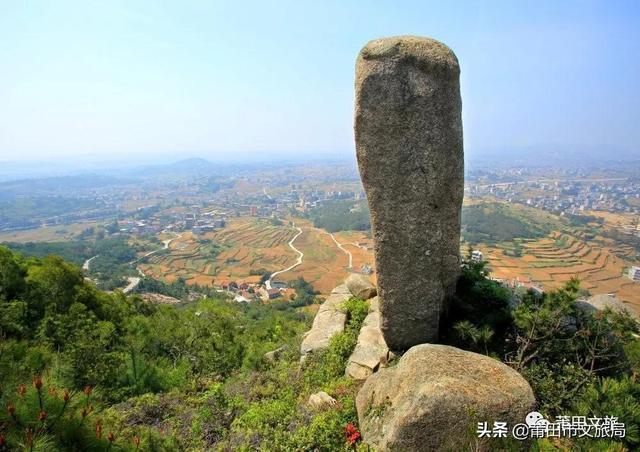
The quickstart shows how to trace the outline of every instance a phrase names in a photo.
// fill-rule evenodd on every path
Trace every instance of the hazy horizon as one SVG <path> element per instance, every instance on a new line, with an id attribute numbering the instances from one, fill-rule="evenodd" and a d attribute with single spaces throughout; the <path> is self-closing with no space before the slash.
<path id="1" fill-rule="evenodd" d="M 0 88 L 0 162 L 84 161 L 168 162 L 196 156 L 216 161 L 353 159 L 352 109 L 354 59 L 367 40 L 389 35 L 412 34 L 434 37 L 451 47 L 460 59 L 465 147 L 469 158 L 527 150 L 630 158 L 638 151 L 640 132 L 635 123 L 640 102 L 640 62 L 634 57 L 640 49 L 640 7 L 634 2 L 536 2 L 516 4 L 508 2 L 452 2 L 445 5 L 428 2 L 362 2 L 313 4 L 283 1 L 272 4 L 248 1 L 242 4 L 199 2 L 160 6 L 153 2 L 66 1 L 53 3 L 39 2 L 7 2 L 0 6 L 0 71 L 3 81 Z"/>

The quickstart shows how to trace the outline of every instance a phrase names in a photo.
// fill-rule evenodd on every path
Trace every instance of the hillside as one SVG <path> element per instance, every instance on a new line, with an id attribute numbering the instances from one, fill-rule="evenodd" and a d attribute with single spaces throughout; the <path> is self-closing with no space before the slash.
<path id="1" fill-rule="evenodd" d="M 0 445 L 33 444 L 33 450 L 105 449 L 130 450 L 344 450 L 361 449 L 354 400 L 360 385 L 343 373 L 369 306 L 353 298 L 342 306 L 349 320 L 343 332 L 334 336 L 326 349 L 309 357 L 301 367 L 298 352 L 303 332 L 309 329 L 312 311 L 282 301 L 268 305 L 231 303 L 220 296 L 175 306 L 148 304 L 136 296 L 99 292 L 84 280 L 80 269 L 54 256 L 27 259 L 0 246 L 0 404 L 9 408 L 0 414 Z M 597 377 L 600 371 L 586 373 L 574 367 L 538 367 L 545 362 L 554 362 L 563 349 L 562 331 L 554 331 L 550 341 L 538 343 L 526 353 L 544 350 L 544 356 L 522 367 L 545 413 L 618 414 L 628 427 L 627 446 L 637 445 L 635 428 L 640 420 L 638 402 L 621 402 L 639 395 L 638 385 L 619 374 L 605 373 L 602 383 Z M 442 340 L 462 348 L 490 353 L 497 358 L 508 356 L 514 343 L 510 338 L 526 325 L 534 311 L 524 309 L 534 298 L 512 312 L 505 310 L 512 293 L 485 277 L 481 265 L 467 270 L 460 281 L 452 315 L 453 326 Z M 540 309 L 577 317 L 579 322 L 592 322 L 569 305 L 576 291 L 569 287 L 548 297 Z M 638 342 L 629 341 L 628 329 L 638 329 L 614 317 L 605 317 L 608 326 L 623 335 L 629 365 L 637 366 Z M 335 405 L 320 407 L 308 404 L 311 395 L 323 390 L 337 401 Z M 492 338 L 480 332 L 501 325 Z M 603 385 L 620 385 L 618 392 L 604 391 Z M 578 358 L 585 351 L 576 343 Z M 551 328 L 551 324 L 540 324 L 538 328 Z M 570 398 L 563 396 L 569 391 L 576 395 Z"/>
<path id="2" fill-rule="evenodd" d="M 490 243 L 513 240 L 517 238 L 522 239 L 529 239 L 542 237 L 554 230 L 559 230 L 563 224 L 556 216 L 544 212 L 538 209 L 528 208 L 520 205 L 492 202 L 463 206 L 462 213 L 462 234 L 466 241 L 473 243 Z"/>

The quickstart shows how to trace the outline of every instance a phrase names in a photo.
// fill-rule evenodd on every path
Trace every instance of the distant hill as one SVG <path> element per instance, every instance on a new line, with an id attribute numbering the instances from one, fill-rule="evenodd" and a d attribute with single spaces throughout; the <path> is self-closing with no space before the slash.
<path id="1" fill-rule="evenodd" d="M 537 209 L 529 208 L 524 206 L 501 203 L 485 203 L 476 205 L 464 206 L 462 210 L 462 235 L 466 241 L 473 243 L 492 243 L 512 240 L 518 238 L 528 239 L 541 237 L 562 226 L 561 220 L 557 217 Z"/>

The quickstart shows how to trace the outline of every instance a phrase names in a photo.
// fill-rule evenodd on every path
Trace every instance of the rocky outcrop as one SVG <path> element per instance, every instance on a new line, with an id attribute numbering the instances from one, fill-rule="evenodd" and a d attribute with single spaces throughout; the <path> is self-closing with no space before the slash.
<path id="1" fill-rule="evenodd" d="M 364 321 L 357 340 L 357 343 L 348 361 L 345 374 L 357 380 L 364 380 L 380 368 L 386 366 L 389 360 L 389 356 L 390 352 L 387 346 L 379 326 L 380 318 L 379 305 L 378 296 L 370 300 L 370 311 Z"/>
<path id="2" fill-rule="evenodd" d="M 527 414 L 534 408 L 535 401 L 532 389 L 524 378 L 514 370 L 492 358 L 443 345 L 423 344 L 412 348 L 401 358 L 396 366 L 381 370 L 369 377 L 357 396 L 357 408 L 360 427 L 366 442 L 377 450 L 462 450 L 473 434 L 476 421 L 503 421 L 511 425 L 522 422 Z"/>
<path id="3" fill-rule="evenodd" d="M 348 276 L 345 283 L 351 294 L 357 298 L 364 300 L 367 300 L 376 296 L 377 291 L 374 285 L 370 281 L 370 280 L 363 275 L 353 273 Z"/>
<path id="4" fill-rule="evenodd" d="M 360 51 L 356 66 L 355 134 L 358 164 L 371 212 L 381 316 L 381 328 L 387 343 L 391 349 L 403 350 L 417 344 L 436 341 L 438 334 L 438 327 L 445 297 L 453 292 L 459 271 L 460 212 L 463 195 L 463 151 L 458 60 L 449 48 L 433 39 L 406 36 L 372 40 Z"/>
<path id="5" fill-rule="evenodd" d="M 625 313 L 637 320 L 640 320 L 640 316 L 631 308 L 628 306 L 621 300 L 614 296 L 606 294 L 600 294 L 585 300 L 579 300 L 575 302 L 577 306 L 587 311 L 604 310 L 610 309 L 614 312 L 621 313 Z"/>
<path id="6" fill-rule="evenodd" d="M 344 330 L 347 319 L 347 315 L 342 308 L 342 304 L 352 296 L 345 284 L 335 288 L 329 296 L 320 307 L 315 317 L 311 330 L 306 333 L 301 345 L 301 354 L 304 356 L 314 351 L 327 347 L 332 336 Z"/>

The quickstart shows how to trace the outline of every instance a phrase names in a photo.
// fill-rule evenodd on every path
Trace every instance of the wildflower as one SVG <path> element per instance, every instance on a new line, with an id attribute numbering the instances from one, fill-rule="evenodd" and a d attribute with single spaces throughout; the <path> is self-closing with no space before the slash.
<path id="1" fill-rule="evenodd" d="M 140 446 L 141 440 L 139 436 L 134 436 L 133 441 L 133 442 L 136 447 L 137 450 Z"/>
<path id="2" fill-rule="evenodd" d="M 32 429 L 28 429 L 25 434 L 25 441 L 27 446 L 31 448 L 33 445 L 33 432 L 30 430 Z"/>
<path id="3" fill-rule="evenodd" d="M 7 406 L 7 411 L 8 413 L 12 418 L 15 414 L 16 408 L 14 404 L 10 403 Z"/>
<path id="4" fill-rule="evenodd" d="M 83 391 L 85 395 L 90 396 L 92 392 L 93 388 L 89 385 L 88 385 L 84 387 Z"/>
<path id="5" fill-rule="evenodd" d="M 100 422 L 97 422 L 95 426 L 95 435 L 97 440 L 101 439 L 102 431 L 102 426 Z"/>
<path id="6" fill-rule="evenodd" d="M 109 434 L 107 436 L 107 440 L 111 443 L 113 443 L 115 440 L 115 434 L 113 432 L 109 432 Z"/>
<path id="7" fill-rule="evenodd" d="M 361 439 L 361 435 L 359 431 L 357 429 L 352 423 L 348 423 L 345 427 L 345 434 L 347 441 L 350 445 L 354 445 L 355 443 Z"/>
<path id="8" fill-rule="evenodd" d="M 54 387 L 50 387 L 48 390 L 48 392 L 49 396 L 54 397 L 58 396 L 57 395 L 57 389 Z"/>
<path id="9" fill-rule="evenodd" d="M 0 447 L 2 447 L 6 445 L 6 440 L 4 436 L 0 434 Z"/>
<path id="10" fill-rule="evenodd" d="M 40 422 L 44 422 L 45 421 L 47 417 L 47 413 L 43 410 L 41 410 L 38 415 L 38 419 Z"/>
<path id="11" fill-rule="evenodd" d="M 17 392 L 20 397 L 24 397 L 24 396 L 26 393 L 26 386 L 23 384 L 21 384 L 18 388 Z"/>
<path id="12" fill-rule="evenodd" d="M 33 386 L 38 390 L 40 390 L 42 388 L 43 384 L 42 377 L 40 376 L 36 376 L 33 381 Z"/>
<path id="13" fill-rule="evenodd" d="M 63 398 L 64 402 L 68 402 L 70 399 L 70 394 L 68 390 L 66 388 L 63 392 Z"/>

